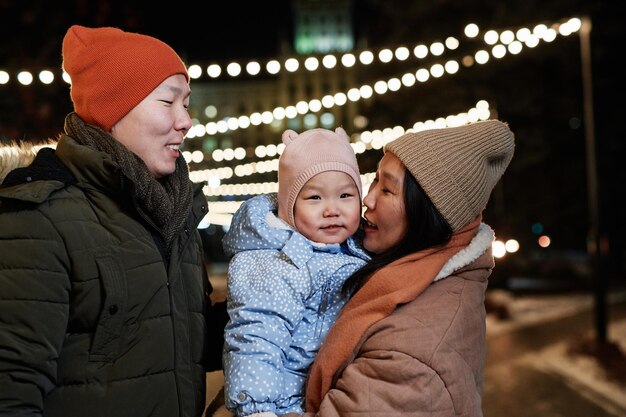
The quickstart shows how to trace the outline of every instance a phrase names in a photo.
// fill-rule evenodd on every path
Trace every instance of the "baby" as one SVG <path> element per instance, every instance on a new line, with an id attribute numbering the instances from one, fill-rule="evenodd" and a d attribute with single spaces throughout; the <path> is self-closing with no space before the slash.
<path id="1" fill-rule="evenodd" d="M 303 413 L 304 385 L 308 370 L 325 336 L 347 300 L 340 293 L 345 280 L 370 259 L 355 235 L 360 226 L 362 188 L 357 161 L 346 132 L 340 127 L 333 131 L 319 128 L 306 131 L 299 135 L 290 129 L 281 135 L 285 148 L 279 160 L 278 179 L 279 185 L 278 194 L 260 195 L 247 200 L 235 214 L 230 229 L 223 239 L 224 250 L 229 258 L 227 302 L 230 320 L 226 328 L 224 353 L 225 399 L 227 408 L 239 416 L 254 415 L 258 417 L 291 412 Z"/>

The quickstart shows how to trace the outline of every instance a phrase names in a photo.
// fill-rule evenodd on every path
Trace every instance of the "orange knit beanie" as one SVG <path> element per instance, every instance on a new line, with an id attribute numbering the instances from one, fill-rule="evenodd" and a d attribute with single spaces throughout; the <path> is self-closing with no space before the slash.
<path id="1" fill-rule="evenodd" d="M 107 132 L 121 119 L 167 78 L 175 74 L 183 74 L 189 80 L 185 64 L 172 48 L 158 39 L 145 35 L 123 31 L 117 28 L 109 27 L 89 28 L 73 24 L 68 30 L 62 43 L 63 67 L 71 79 L 71 95 L 75 112 L 87 123 L 95 125 Z"/>

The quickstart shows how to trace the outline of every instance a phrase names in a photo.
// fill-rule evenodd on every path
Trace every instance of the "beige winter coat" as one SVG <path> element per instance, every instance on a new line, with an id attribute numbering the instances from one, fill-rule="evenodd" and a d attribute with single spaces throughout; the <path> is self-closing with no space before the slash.
<path id="1" fill-rule="evenodd" d="M 371 326 L 365 334 L 348 364 L 336 374 L 336 381 L 323 399 L 317 417 L 375 417 L 412 416 L 419 417 L 482 417 L 481 399 L 483 384 L 483 369 L 486 357 L 485 313 L 484 298 L 489 276 L 494 265 L 491 249 L 494 232 L 483 224 L 478 234 L 467 248 L 451 259 L 443 270 L 452 271 L 448 276 L 433 283 L 413 301 L 398 308 L 389 316 Z"/>

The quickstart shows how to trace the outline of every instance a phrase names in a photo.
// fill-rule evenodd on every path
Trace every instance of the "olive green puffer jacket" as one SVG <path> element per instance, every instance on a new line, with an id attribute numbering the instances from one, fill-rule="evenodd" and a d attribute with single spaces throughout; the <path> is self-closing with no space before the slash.
<path id="1" fill-rule="evenodd" d="M 149 220 L 141 217 L 134 208 L 129 190 L 132 185 L 102 154 L 62 136 L 54 153 L 51 149 L 41 150 L 32 166 L 11 173 L 11 185 L 0 188 L 0 415 L 176 417 L 201 416 L 205 401 L 205 372 L 220 366 L 218 362 L 208 365 L 207 351 L 212 348 L 216 359 L 221 349 L 219 325 L 214 335 L 207 335 L 207 315 L 211 314 L 210 293 L 197 226 L 207 211 L 207 203 L 199 186 L 195 188 L 191 214 L 173 244 L 168 265 L 155 242 Z"/>

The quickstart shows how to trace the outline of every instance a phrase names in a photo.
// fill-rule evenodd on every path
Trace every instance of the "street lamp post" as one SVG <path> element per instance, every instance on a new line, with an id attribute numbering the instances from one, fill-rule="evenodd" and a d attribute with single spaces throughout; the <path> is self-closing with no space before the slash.
<path id="1" fill-rule="evenodd" d="M 591 19 L 587 15 L 581 19 L 582 24 L 579 32 L 580 36 L 582 72 L 584 120 L 586 151 L 587 183 L 588 209 L 589 214 L 588 251 L 591 257 L 593 274 L 595 278 L 595 318 L 597 343 L 604 344 L 607 340 L 607 317 L 606 308 L 607 276 L 602 271 L 601 234 L 600 213 L 598 191 L 598 182 L 595 141 L 592 83 L 591 63 L 592 59 L 591 54 L 590 34 L 592 27 Z"/>

